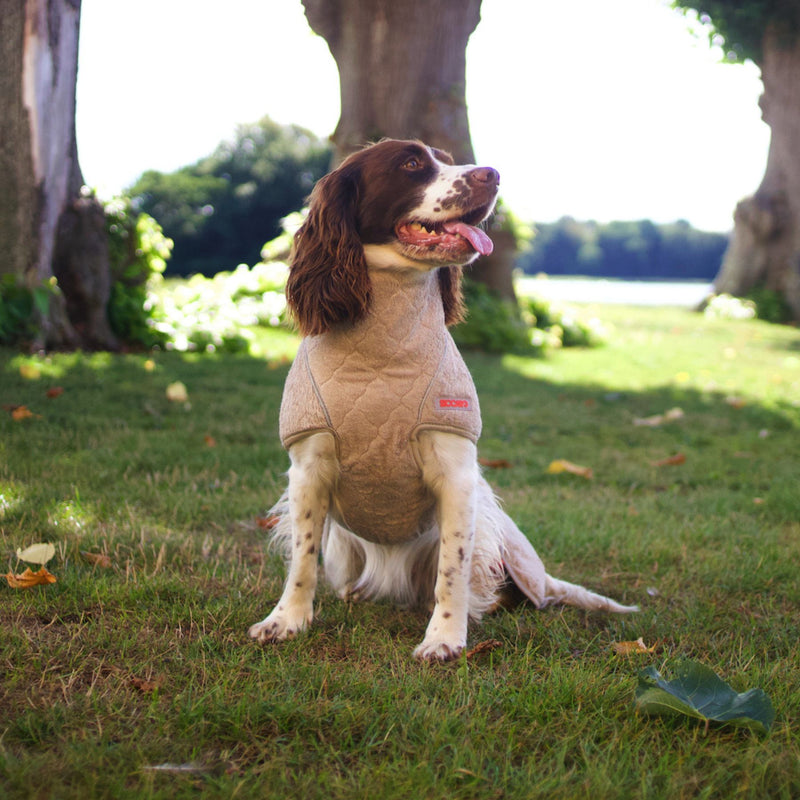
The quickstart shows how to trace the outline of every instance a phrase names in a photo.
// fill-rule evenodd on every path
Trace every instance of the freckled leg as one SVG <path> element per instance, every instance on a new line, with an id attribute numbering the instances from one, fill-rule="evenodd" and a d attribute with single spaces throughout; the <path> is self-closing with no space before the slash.
<path id="1" fill-rule="evenodd" d="M 331 500 L 331 492 L 337 471 L 334 440 L 330 433 L 313 434 L 297 443 L 290 450 L 291 462 L 288 495 L 291 526 L 291 558 L 286 583 L 278 604 L 266 618 L 249 629 L 249 635 L 260 642 L 279 641 L 291 638 L 310 624 L 313 616 L 313 603 L 317 581 L 317 567 L 323 530 Z"/>
<path id="2" fill-rule="evenodd" d="M 440 537 L 437 580 L 435 586 L 435 606 L 423 641 L 414 651 L 415 658 L 446 661 L 457 658 L 466 644 L 472 555 L 475 531 L 476 507 L 476 492 L 478 472 L 475 446 L 467 439 L 451 434 L 435 432 L 420 434 L 420 453 L 423 464 L 424 479 L 436 498 Z"/>

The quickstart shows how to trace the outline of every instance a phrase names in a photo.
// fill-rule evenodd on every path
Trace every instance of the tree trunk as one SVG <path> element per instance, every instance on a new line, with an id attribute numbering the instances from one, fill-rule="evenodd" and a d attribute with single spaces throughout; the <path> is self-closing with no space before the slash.
<path id="1" fill-rule="evenodd" d="M 766 171 L 761 184 L 753 196 L 744 199 L 736 206 L 734 231 L 720 271 L 714 282 L 714 292 L 743 296 L 759 288 L 771 290 L 783 298 L 794 320 L 800 322 L 800 40 L 789 41 L 769 30 L 764 39 L 761 68 L 764 91 L 760 102 L 764 119 L 771 128 L 771 139 Z"/>
<path id="2" fill-rule="evenodd" d="M 3 0 L 0 43 L 0 192 L 0 274 L 10 273 L 32 290 L 57 278 L 62 291 L 51 293 L 48 313 L 37 320 L 39 331 L 34 347 L 117 347 L 105 315 L 109 286 L 108 248 L 101 209 L 94 199 L 79 197 L 83 181 L 78 161 L 75 128 L 75 99 L 77 74 L 80 0 Z M 72 274 L 79 263 L 82 273 Z"/>
<path id="3" fill-rule="evenodd" d="M 465 65 L 467 41 L 480 20 L 480 0 L 302 0 L 311 29 L 325 39 L 337 64 L 340 77 L 341 115 L 333 137 L 336 163 L 365 144 L 385 137 L 418 139 L 451 153 L 457 163 L 476 163 L 467 118 Z M 511 275 L 515 245 L 513 238 L 489 228 L 495 243 L 495 255 L 480 259 L 474 276 L 510 299 L 515 299 Z"/>

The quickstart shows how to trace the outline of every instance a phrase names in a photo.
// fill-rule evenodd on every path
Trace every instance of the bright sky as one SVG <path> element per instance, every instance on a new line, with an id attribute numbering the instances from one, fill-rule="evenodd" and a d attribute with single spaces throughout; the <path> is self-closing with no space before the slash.
<path id="1" fill-rule="evenodd" d="M 722 52 L 689 33 L 689 21 L 661 0 L 482 0 L 482 18 L 467 51 L 467 97 L 473 142 L 479 162 L 500 169 L 502 194 L 510 207 L 524 219 L 546 223 L 565 215 L 602 221 L 649 218 L 662 223 L 684 218 L 703 230 L 729 230 L 734 203 L 757 188 L 765 168 L 769 137 L 757 104 L 762 88 L 755 65 L 721 64 Z M 107 198 L 129 185 L 146 169 L 171 171 L 207 155 L 241 123 L 253 122 L 267 114 L 279 123 L 298 123 L 325 137 L 333 131 L 339 114 L 338 72 L 325 42 L 310 31 L 298 0 L 83 0 L 77 110 L 79 155 L 86 182 Z"/>

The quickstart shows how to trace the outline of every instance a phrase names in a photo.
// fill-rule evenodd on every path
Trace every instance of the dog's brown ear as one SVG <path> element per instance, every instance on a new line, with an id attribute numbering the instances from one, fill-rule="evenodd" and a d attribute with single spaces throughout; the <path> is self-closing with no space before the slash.
<path id="1" fill-rule="evenodd" d="M 308 217 L 295 235 L 294 247 L 286 289 L 288 305 L 302 335 L 315 335 L 324 333 L 337 323 L 358 321 L 368 312 L 371 298 L 371 284 L 362 245 L 356 231 L 356 217 L 358 201 L 358 174 L 355 165 L 346 163 L 320 180 L 312 191 Z"/>
<path id="2" fill-rule="evenodd" d="M 438 273 L 439 285 L 444 311 L 446 325 L 451 326 L 464 320 L 465 310 L 461 285 L 462 277 L 462 268 L 454 266 L 439 268 Z"/>

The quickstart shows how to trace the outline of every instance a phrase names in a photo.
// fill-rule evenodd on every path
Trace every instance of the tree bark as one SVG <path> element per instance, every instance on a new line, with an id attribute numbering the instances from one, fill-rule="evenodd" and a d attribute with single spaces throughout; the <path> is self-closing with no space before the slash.
<path id="1" fill-rule="evenodd" d="M 325 39 L 337 64 L 340 77 L 341 115 L 333 136 L 335 164 L 365 144 L 384 138 L 416 138 L 451 153 L 457 163 L 475 163 L 466 105 L 466 47 L 470 36 L 480 21 L 480 0 L 303 0 L 306 16 L 312 29 Z M 515 241 L 490 227 L 490 234 L 495 241 L 495 254 L 480 259 L 473 276 L 508 298 L 515 299 L 511 275 Z"/>
<path id="2" fill-rule="evenodd" d="M 88 250 L 96 254 L 93 269 L 62 284 L 60 292 L 52 292 L 48 314 L 37 321 L 39 332 L 36 347 L 116 347 L 116 342 L 105 318 L 105 305 L 108 299 L 108 261 L 107 242 L 104 260 L 99 239 L 104 239 L 104 223 L 97 215 L 97 200 L 79 199 L 83 180 L 78 162 L 75 127 L 75 101 L 77 74 L 80 0 L 3 0 L 0 42 L 0 150 L 0 253 L 0 274 L 11 273 L 31 289 L 66 276 L 71 264 L 86 264 L 82 256 Z M 99 322 L 97 313 L 85 315 L 87 299 L 91 306 L 104 309 Z M 88 222 L 75 226 L 75 216 L 86 216 Z M 77 285 L 82 298 L 71 296 Z"/>
<path id="3" fill-rule="evenodd" d="M 760 103 L 764 120 L 771 128 L 771 139 L 765 176 L 755 194 L 738 203 L 734 216 L 734 230 L 719 273 L 714 282 L 714 292 L 743 296 L 760 287 L 774 291 L 784 299 L 794 320 L 800 322 L 800 40 L 788 41 L 773 30 L 768 30 L 764 38 L 761 68 L 764 90 Z"/>

